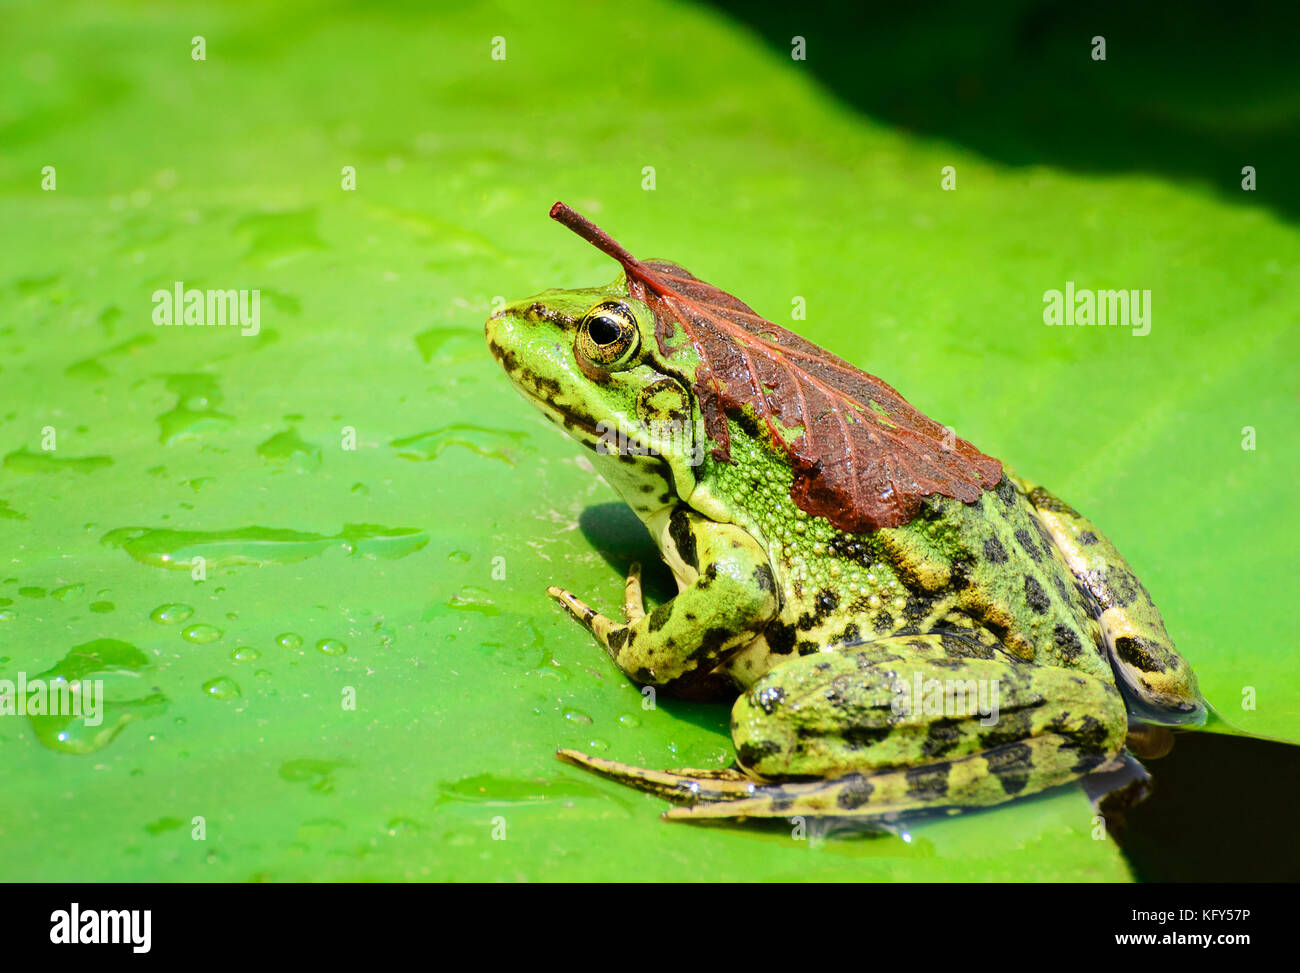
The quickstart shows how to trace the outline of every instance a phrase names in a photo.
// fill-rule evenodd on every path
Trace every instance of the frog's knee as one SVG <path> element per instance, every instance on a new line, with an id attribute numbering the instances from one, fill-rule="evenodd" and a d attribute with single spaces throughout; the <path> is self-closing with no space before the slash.
<path id="1" fill-rule="evenodd" d="M 896 693 L 887 672 L 860 667 L 857 655 L 851 652 L 830 652 L 803 657 L 768 673 L 737 699 L 732 710 L 731 730 L 739 764 L 755 776 L 772 780 L 816 776 L 833 776 L 872 763 L 867 748 L 889 737 Z"/>
<path id="2" fill-rule="evenodd" d="M 767 621 L 776 615 L 779 605 L 774 576 L 766 559 L 758 560 L 749 556 L 747 552 L 738 552 L 736 557 L 720 557 L 705 568 L 697 585 L 702 592 L 712 588 L 714 596 L 728 601 L 734 614 L 755 621 Z"/>
<path id="3" fill-rule="evenodd" d="M 746 694 L 742 694 L 733 705 L 731 720 L 731 730 L 738 763 L 747 772 L 757 777 L 770 780 L 781 779 L 794 772 L 799 746 L 794 737 L 794 728 L 778 716 L 771 718 L 785 703 L 784 693 L 778 685 L 760 688 L 761 680 Z"/>
<path id="4" fill-rule="evenodd" d="M 788 722 L 786 708 L 791 698 L 782 680 L 785 674 L 773 672 L 760 679 L 737 698 L 732 707 L 730 727 L 738 761 L 742 768 L 754 775 L 770 779 L 782 777 L 793 760 L 796 749 L 792 729 Z"/>
<path id="5" fill-rule="evenodd" d="M 1120 687 L 1134 717 L 1144 722 L 1162 725 L 1204 724 L 1207 711 L 1192 668 L 1160 634 L 1152 631 L 1129 631 L 1121 628 L 1116 631 L 1108 630 L 1112 664 Z"/>

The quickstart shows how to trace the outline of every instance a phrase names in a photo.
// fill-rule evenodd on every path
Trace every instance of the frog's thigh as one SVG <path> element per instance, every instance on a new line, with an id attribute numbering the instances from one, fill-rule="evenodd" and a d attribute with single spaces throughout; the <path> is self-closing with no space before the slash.
<path id="1" fill-rule="evenodd" d="M 1051 537 L 1078 582 L 1089 591 L 1101 611 L 1100 620 L 1113 669 L 1130 700 L 1135 717 L 1161 724 L 1199 723 L 1205 720 L 1205 709 L 1192 668 L 1176 650 L 1149 593 L 1112 542 L 1086 518 L 1045 489 L 1013 475 L 1013 480 L 1034 507 L 1034 514 Z"/>
<path id="2" fill-rule="evenodd" d="M 729 816 L 794 813 L 860 813 L 945 806 L 992 804 L 1071 780 L 1109 760 L 1122 749 L 1126 726 L 1123 702 L 1114 688 L 1096 677 L 1072 670 L 1026 664 L 994 651 L 983 657 L 954 658 L 940 635 L 897 637 L 794 659 L 761 678 L 733 707 L 732 730 L 740 763 L 751 774 L 769 781 L 822 778 L 814 783 L 770 785 L 752 800 L 717 810 Z M 782 806 L 798 798 L 798 811 Z"/>
<path id="3" fill-rule="evenodd" d="M 686 520 L 691 543 L 687 544 L 685 533 L 677 547 L 688 546 L 690 566 L 699 572 L 695 581 L 648 614 L 622 625 L 595 613 L 582 619 L 605 647 L 621 671 L 639 683 L 664 686 L 706 676 L 725 658 L 752 640 L 779 611 L 774 580 L 765 551 L 747 532 L 733 525 L 720 524 L 692 513 Z"/>

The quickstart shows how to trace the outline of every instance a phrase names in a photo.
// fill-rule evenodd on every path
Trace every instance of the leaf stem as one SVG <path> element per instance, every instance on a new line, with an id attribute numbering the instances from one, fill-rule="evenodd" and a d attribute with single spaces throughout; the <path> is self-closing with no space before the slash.
<path id="1" fill-rule="evenodd" d="M 550 217 L 565 226 L 596 247 L 622 264 L 627 269 L 640 268 L 640 262 L 602 229 L 561 201 L 557 201 L 550 210 Z"/>

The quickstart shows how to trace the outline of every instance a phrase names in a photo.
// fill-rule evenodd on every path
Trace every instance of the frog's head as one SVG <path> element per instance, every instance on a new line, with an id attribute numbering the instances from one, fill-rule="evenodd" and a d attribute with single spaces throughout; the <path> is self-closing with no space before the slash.
<path id="1" fill-rule="evenodd" d="M 487 345 L 518 390 L 548 418 L 589 449 L 629 468 L 663 466 L 640 462 L 641 457 L 661 457 L 670 469 L 678 497 L 689 496 L 705 444 L 697 404 L 681 362 L 669 363 L 660 352 L 655 333 L 655 317 L 647 305 L 629 295 L 624 276 L 604 288 L 548 291 L 508 305 L 486 320 Z"/>

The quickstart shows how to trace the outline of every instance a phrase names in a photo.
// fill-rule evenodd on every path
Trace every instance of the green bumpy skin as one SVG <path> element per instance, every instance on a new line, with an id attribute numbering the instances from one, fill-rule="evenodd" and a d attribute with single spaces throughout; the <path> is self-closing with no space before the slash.
<path id="1" fill-rule="evenodd" d="M 654 316 L 619 279 L 605 288 L 551 291 L 505 307 L 486 322 L 488 347 L 523 396 L 591 452 L 593 464 L 646 525 L 678 583 L 678 595 L 646 614 L 637 566 L 628 575 L 621 621 L 600 614 L 560 587 L 548 592 L 590 631 L 618 668 L 637 683 L 692 697 L 724 693 L 735 696 L 731 724 L 738 766 L 732 769 L 655 771 L 563 750 L 561 759 L 676 802 L 669 818 L 819 815 L 885 817 L 908 812 L 995 804 L 1119 765 L 1130 722 L 1163 725 L 1204 722 L 1206 710 L 1190 666 L 1174 650 L 1155 606 L 1128 564 L 1091 523 L 1047 491 L 1010 473 L 971 504 L 931 495 L 911 523 L 866 534 L 847 534 L 790 501 L 792 470 L 750 414 L 730 421 L 730 461 L 713 459 L 693 387 L 700 362 L 680 331 L 656 337 Z"/>

